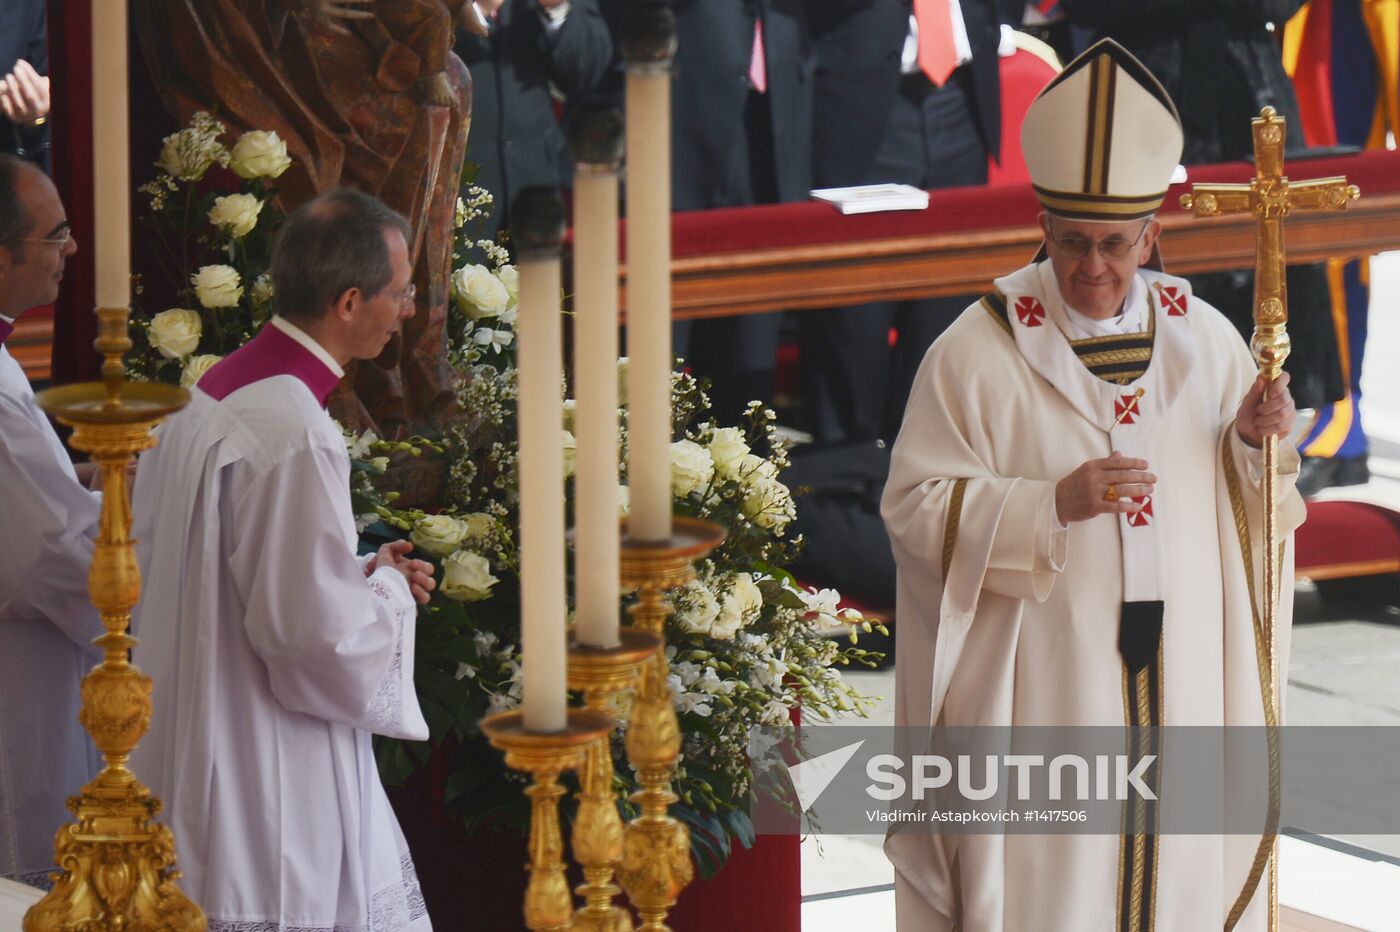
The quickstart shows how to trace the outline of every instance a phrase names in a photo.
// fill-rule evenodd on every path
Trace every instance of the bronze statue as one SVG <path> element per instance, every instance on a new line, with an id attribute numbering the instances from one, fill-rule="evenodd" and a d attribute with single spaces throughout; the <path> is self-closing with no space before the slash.
<path id="1" fill-rule="evenodd" d="M 469 0 L 136 0 L 136 26 L 156 86 L 167 108 L 183 123 L 201 109 L 213 112 L 233 130 L 274 130 L 285 141 L 294 165 L 276 183 L 282 208 L 289 211 L 327 188 L 343 185 L 373 193 L 407 217 L 415 234 L 410 244 L 419 310 L 377 360 L 355 364 L 331 401 L 332 412 L 347 428 L 372 428 L 388 438 L 431 429 L 447 420 L 453 405 L 453 374 L 446 361 L 445 329 L 452 257 L 453 217 L 470 120 L 470 76 L 451 50 L 454 20 L 468 12 Z"/>

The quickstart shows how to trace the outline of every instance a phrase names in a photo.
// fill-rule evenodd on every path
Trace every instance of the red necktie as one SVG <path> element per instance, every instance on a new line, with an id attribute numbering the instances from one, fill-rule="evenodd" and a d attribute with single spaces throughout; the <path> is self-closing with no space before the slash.
<path id="1" fill-rule="evenodd" d="M 949 0 L 914 0 L 913 6 L 918 28 L 918 64 L 921 69 L 935 85 L 942 86 L 957 67 L 957 52 L 952 32 L 952 20 Z"/>
<path id="2" fill-rule="evenodd" d="M 763 29 L 761 19 L 756 18 L 754 26 L 754 38 L 748 74 L 751 86 L 757 93 L 762 94 L 766 92 L 767 83 L 766 72 L 766 59 L 763 40 Z"/>

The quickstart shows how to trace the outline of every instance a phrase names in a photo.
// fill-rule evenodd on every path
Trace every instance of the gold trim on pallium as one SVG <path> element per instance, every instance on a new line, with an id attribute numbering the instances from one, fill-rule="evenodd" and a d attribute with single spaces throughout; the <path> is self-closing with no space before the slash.
<path id="1" fill-rule="evenodd" d="M 1243 558 L 1246 582 L 1249 595 L 1257 665 L 1259 674 L 1269 758 L 1269 792 L 1266 827 L 1243 887 L 1229 913 L 1224 926 L 1224 932 L 1231 932 L 1238 923 L 1254 894 L 1268 864 L 1277 834 L 1281 776 L 1276 719 L 1274 712 L 1271 666 L 1256 594 L 1251 541 L 1247 514 L 1231 445 L 1230 433 L 1234 428 L 1233 422 L 1223 436 L 1221 456 L 1234 520 Z M 1282 543 L 1278 554 L 1281 563 L 1283 548 Z"/>
<path id="2" fill-rule="evenodd" d="M 1116 931 L 1121 932 L 1153 932 L 1154 928 L 1159 858 L 1157 848 L 1160 811 L 1150 801 L 1130 798 L 1124 803 L 1120 845 Z M 1156 752 L 1160 758 L 1160 748 L 1153 748 L 1154 738 L 1159 740 L 1163 706 L 1163 653 L 1160 645 L 1153 663 L 1139 671 L 1130 681 L 1126 665 L 1122 673 L 1122 681 L 1125 721 L 1130 729 L 1136 729 L 1137 747 L 1126 749 L 1141 756 Z M 1160 771 L 1150 771 L 1147 778 L 1160 798 Z"/>
<path id="3" fill-rule="evenodd" d="M 945 526 L 941 565 L 943 583 L 946 585 L 954 551 L 960 519 L 960 515 L 967 482 L 966 477 L 954 481 L 953 489 L 951 494 Z"/>
<path id="4" fill-rule="evenodd" d="M 1106 350 L 1089 353 L 1079 356 L 1080 360 L 1091 369 L 1096 366 L 1141 362 L 1150 362 L 1153 350 L 1151 346 L 1128 349 Z"/>
<path id="5" fill-rule="evenodd" d="M 998 292 L 982 297 L 979 302 L 983 307 L 1001 326 L 1008 334 L 1012 334 L 1012 329 L 1009 319 L 1005 296 Z"/>

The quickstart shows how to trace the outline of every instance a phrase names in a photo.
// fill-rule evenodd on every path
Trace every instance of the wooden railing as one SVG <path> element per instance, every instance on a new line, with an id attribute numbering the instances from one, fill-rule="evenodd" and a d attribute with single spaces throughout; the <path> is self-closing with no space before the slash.
<path id="1" fill-rule="evenodd" d="M 673 311 L 676 318 L 697 318 L 846 305 L 878 300 L 985 293 L 993 280 L 1029 262 L 1041 241 L 1035 198 L 1027 186 L 932 191 L 929 211 L 841 219 L 827 205 L 807 203 L 676 214 L 674 228 Z M 1344 173 L 1362 188 L 1363 197 L 1345 212 L 1300 214 L 1290 218 L 1285 229 L 1290 262 L 1370 255 L 1400 247 L 1400 152 L 1370 152 L 1324 160 L 1294 162 L 1289 169 L 1297 179 Z M 1162 207 L 1163 250 L 1168 270 L 1180 274 L 1252 267 L 1254 263 L 1254 222 L 1248 215 L 1197 222 L 1179 209 L 1176 202 L 1188 186 L 1175 186 Z M 48 378 L 52 319 L 22 319 L 7 344 L 33 380 Z M 1253 173 L 1246 163 L 1193 167 L 1192 180 L 1241 182 Z M 626 268 L 620 274 L 625 309 Z"/>

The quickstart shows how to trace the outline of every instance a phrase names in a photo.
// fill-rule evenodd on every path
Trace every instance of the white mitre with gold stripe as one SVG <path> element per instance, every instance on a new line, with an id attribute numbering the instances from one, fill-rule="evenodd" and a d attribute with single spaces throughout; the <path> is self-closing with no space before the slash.
<path id="1" fill-rule="evenodd" d="M 1161 84 L 1135 57 L 1111 39 L 1101 40 L 1071 62 L 1036 98 L 1023 121 L 1021 138 L 1023 152 L 1037 197 L 1048 212 L 1062 217 L 1093 221 L 1120 221 L 1149 216 L 1161 205 L 1183 150 L 1183 132 L 1176 108 Z"/>

